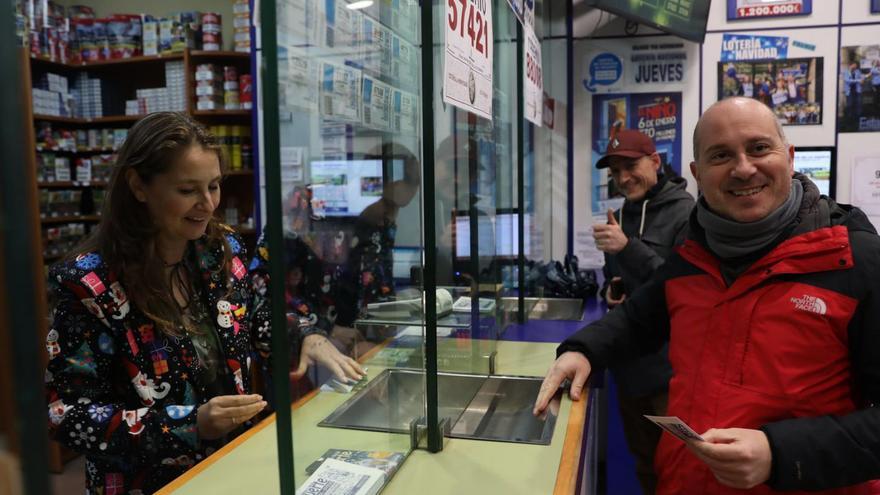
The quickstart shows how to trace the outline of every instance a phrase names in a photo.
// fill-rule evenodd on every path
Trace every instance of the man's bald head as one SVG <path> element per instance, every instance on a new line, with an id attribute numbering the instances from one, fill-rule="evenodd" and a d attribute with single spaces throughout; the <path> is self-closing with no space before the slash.
<path id="1" fill-rule="evenodd" d="M 764 115 L 773 122 L 778 135 L 783 143 L 788 143 L 782 127 L 772 110 L 768 106 L 756 99 L 744 97 L 732 97 L 717 102 L 712 105 L 703 113 L 694 129 L 693 136 L 693 153 L 695 162 L 699 160 L 701 124 L 707 119 L 717 117 L 716 113 L 723 116 L 725 112 L 728 112 L 735 108 L 744 108 L 751 107 L 757 110 L 758 114 L 763 118 Z"/>

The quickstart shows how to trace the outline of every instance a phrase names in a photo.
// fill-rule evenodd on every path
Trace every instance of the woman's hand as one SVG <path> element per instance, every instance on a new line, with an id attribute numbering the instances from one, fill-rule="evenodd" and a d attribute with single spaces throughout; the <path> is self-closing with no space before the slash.
<path id="1" fill-rule="evenodd" d="M 310 334 L 303 339 L 298 369 L 290 374 L 291 379 L 298 380 L 305 374 L 309 366 L 316 363 L 322 365 L 330 370 L 336 379 L 343 383 L 347 383 L 351 380 L 360 380 L 366 373 L 357 361 L 341 353 L 325 336 L 318 334 Z"/>
<path id="2" fill-rule="evenodd" d="M 218 396 L 213 398 L 198 408 L 197 424 L 199 438 L 207 440 L 214 440 L 222 437 L 239 426 L 262 410 L 267 404 L 260 395 L 254 394 L 250 395 L 228 395 Z"/>

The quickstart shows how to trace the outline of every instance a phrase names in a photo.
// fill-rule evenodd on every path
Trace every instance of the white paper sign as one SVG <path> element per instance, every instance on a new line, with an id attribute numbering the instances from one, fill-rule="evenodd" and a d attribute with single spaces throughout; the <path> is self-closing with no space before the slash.
<path id="1" fill-rule="evenodd" d="M 397 86 L 410 90 L 414 90 L 418 88 L 418 71 L 419 65 L 417 49 L 403 38 L 392 33 L 391 56 L 391 76 L 397 80 Z"/>
<path id="2" fill-rule="evenodd" d="M 385 131 L 391 131 L 391 96 L 392 88 L 378 80 L 367 76 L 363 76 L 362 121 L 364 126 Z"/>
<path id="3" fill-rule="evenodd" d="M 534 33 L 535 4 L 535 0 L 524 0 L 523 3 L 522 26 L 524 31 L 530 31 Z"/>
<path id="4" fill-rule="evenodd" d="M 371 73 L 378 76 L 387 73 L 387 65 L 390 58 L 392 39 L 392 35 L 391 31 L 367 16 L 363 16 L 362 29 L 362 64 L 364 72 Z"/>
<path id="5" fill-rule="evenodd" d="M 524 84 L 524 117 L 535 125 L 540 127 L 542 123 L 543 99 L 543 83 L 541 49 L 541 45 L 533 31 L 530 29 L 524 29 L 525 39 L 525 49 L 523 50 Z"/>
<path id="6" fill-rule="evenodd" d="M 414 94 L 399 90 L 394 88 L 393 95 L 393 131 L 398 134 L 405 135 L 418 135 L 419 117 L 418 111 L 419 105 L 418 97 Z"/>
<path id="7" fill-rule="evenodd" d="M 868 156 L 855 158 L 855 165 L 852 171 L 852 184 L 851 195 L 853 204 L 863 210 L 876 228 L 880 227 L 880 156 Z"/>
<path id="8" fill-rule="evenodd" d="M 444 65 L 444 86 L 443 97 L 445 102 L 488 119 L 492 119 L 493 73 L 493 53 L 492 4 L 490 0 L 447 0 L 445 12 L 446 35 Z"/>
<path id="9" fill-rule="evenodd" d="M 362 75 L 360 71 L 351 67 L 324 62 L 321 71 L 322 76 L 320 108 L 323 115 L 336 120 L 355 122 L 359 121 L 359 112 L 361 104 L 360 97 L 360 92 Z"/>
<path id="10" fill-rule="evenodd" d="M 306 55 L 292 48 L 288 48 L 288 57 L 284 63 L 279 64 L 279 107 L 284 108 L 298 108 L 313 112 L 318 112 L 319 91 L 318 62 Z"/>
<path id="11" fill-rule="evenodd" d="M 592 223 L 584 229 L 579 229 L 575 232 L 574 245 L 574 251 L 579 260 L 579 266 L 583 268 L 590 268 L 594 269 L 603 267 L 605 262 L 604 253 L 597 248 L 593 237 L 592 224 L 599 223 L 605 224 L 608 218 L 597 216 L 592 219 Z"/>

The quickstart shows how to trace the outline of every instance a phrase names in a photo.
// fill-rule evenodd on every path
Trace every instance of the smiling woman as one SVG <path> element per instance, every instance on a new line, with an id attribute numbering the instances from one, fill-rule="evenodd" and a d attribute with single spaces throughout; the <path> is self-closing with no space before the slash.
<path id="1" fill-rule="evenodd" d="M 86 493 L 110 492 L 110 488 L 153 493 L 250 425 L 249 420 L 267 405 L 259 395 L 249 394 L 252 339 L 248 330 L 248 280 L 241 240 L 212 216 L 220 199 L 223 157 L 213 137 L 203 127 L 182 113 L 149 114 L 131 128 L 114 168 L 100 222 L 93 234 L 66 260 L 53 267 L 50 276 L 57 302 L 53 326 L 46 343 L 50 358 L 46 372 L 50 427 L 55 439 L 86 456 Z"/>

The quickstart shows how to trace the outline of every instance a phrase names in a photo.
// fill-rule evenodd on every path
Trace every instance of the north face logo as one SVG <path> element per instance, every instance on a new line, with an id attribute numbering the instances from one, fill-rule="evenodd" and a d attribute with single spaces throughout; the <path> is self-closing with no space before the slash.
<path id="1" fill-rule="evenodd" d="M 802 297 L 793 297 L 789 300 L 794 304 L 796 309 L 814 313 L 825 316 L 827 309 L 826 303 L 821 298 L 804 294 Z"/>

